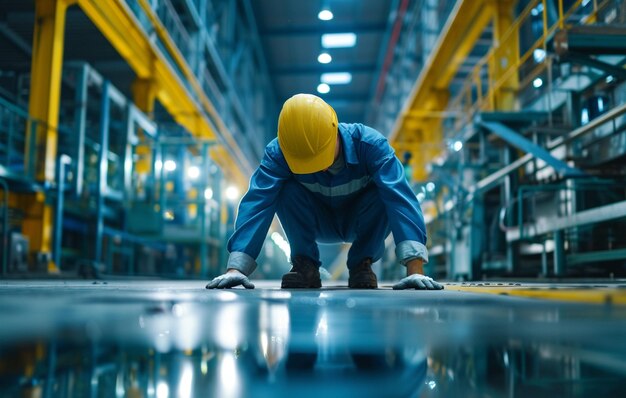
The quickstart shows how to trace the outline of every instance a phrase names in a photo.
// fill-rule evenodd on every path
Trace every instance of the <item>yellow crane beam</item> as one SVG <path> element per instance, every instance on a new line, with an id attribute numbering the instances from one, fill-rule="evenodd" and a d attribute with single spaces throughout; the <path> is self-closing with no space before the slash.
<path id="1" fill-rule="evenodd" d="M 449 92 L 448 87 L 458 70 L 495 14 L 497 0 L 459 0 L 451 12 L 432 53 L 417 79 L 406 102 L 395 123 L 389 139 L 392 144 L 426 144 L 428 148 L 413 156 L 414 177 L 420 181 L 427 177 L 425 166 L 443 150 L 441 124 L 441 119 L 428 116 L 444 112 L 448 102 Z"/>
<path id="2" fill-rule="evenodd" d="M 123 0 L 98 1 L 94 0 L 76 0 L 78 4 L 88 17 L 135 72 L 139 79 L 153 82 L 156 87 L 156 97 L 179 124 L 198 137 L 206 139 L 215 139 L 219 136 L 235 154 L 228 151 L 214 152 L 221 154 L 214 159 L 231 179 L 240 185 L 245 186 L 252 167 L 214 107 L 202 89 L 198 81 L 154 12 L 145 1 L 139 1 L 140 5 L 150 21 L 184 79 L 190 86 L 190 90 L 163 53 L 153 42 L 127 5 Z"/>

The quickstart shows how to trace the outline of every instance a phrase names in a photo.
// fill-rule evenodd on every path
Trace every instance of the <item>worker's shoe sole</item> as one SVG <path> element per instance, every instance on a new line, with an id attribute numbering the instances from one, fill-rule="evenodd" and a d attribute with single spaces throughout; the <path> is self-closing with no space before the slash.
<path id="1" fill-rule="evenodd" d="M 281 289 L 320 288 L 321 286 L 321 280 L 319 270 L 319 263 L 317 263 L 311 259 L 305 256 L 292 256 L 292 269 L 282 277 Z"/>
<path id="2" fill-rule="evenodd" d="M 285 289 L 308 288 L 321 288 L 321 279 L 319 278 L 315 279 L 315 278 L 308 279 L 303 275 L 297 272 L 289 272 L 283 275 L 281 284 L 281 288 Z"/>
<path id="3" fill-rule="evenodd" d="M 349 279 L 349 288 L 356 289 L 378 289 L 377 278 L 373 272 L 371 275 L 359 275 L 357 279 L 357 277 Z"/>
<path id="4" fill-rule="evenodd" d="M 352 269 L 349 269 L 349 282 L 348 287 L 354 289 L 377 289 L 378 287 L 376 274 L 372 271 L 371 266 L 372 262 L 370 258 L 366 258 Z"/>

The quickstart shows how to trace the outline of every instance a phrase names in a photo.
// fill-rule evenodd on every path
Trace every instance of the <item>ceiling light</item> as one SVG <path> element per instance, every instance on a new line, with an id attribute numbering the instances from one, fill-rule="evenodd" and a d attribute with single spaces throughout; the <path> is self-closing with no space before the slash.
<path id="1" fill-rule="evenodd" d="M 332 60 L 332 58 L 330 54 L 326 53 L 321 53 L 318 57 L 317 59 L 319 63 L 326 64 L 330 63 Z"/>
<path id="2" fill-rule="evenodd" d="M 463 143 L 460 141 L 456 141 L 453 143 L 453 147 L 454 151 L 458 152 L 459 151 L 463 148 Z"/>
<path id="3" fill-rule="evenodd" d="M 204 194 L 205 200 L 209 200 L 212 199 L 213 195 L 213 191 L 210 187 L 205 189 Z"/>
<path id="4" fill-rule="evenodd" d="M 351 82 L 352 78 L 351 73 L 347 72 L 334 72 L 330 73 L 323 73 L 321 76 L 321 82 L 328 84 L 347 84 Z"/>
<path id="5" fill-rule="evenodd" d="M 332 34 L 323 34 L 321 40 L 323 48 L 335 48 L 354 47 L 356 44 L 356 34 L 352 33 L 336 33 Z"/>
<path id="6" fill-rule="evenodd" d="M 330 87 L 329 85 L 325 83 L 322 83 L 317 86 L 317 91 L 322 94 L 326 94 L 329 93 L 330 89 Z"/>
<path id="7" fill-rule="evenodd" d="M 334 16 L 333 17 L 333 13 L 329 10 L 325 9 L 318 13 L 318 17 L 320 20 L 327 21 L 332 20 Z"/>
<path id="8" fill-rule="evenodd" d="M 533 87 L 538 88 L 542 86 L 543 84 L 543 80 L 540 78 L 535 78 L 533 82 Z"/>

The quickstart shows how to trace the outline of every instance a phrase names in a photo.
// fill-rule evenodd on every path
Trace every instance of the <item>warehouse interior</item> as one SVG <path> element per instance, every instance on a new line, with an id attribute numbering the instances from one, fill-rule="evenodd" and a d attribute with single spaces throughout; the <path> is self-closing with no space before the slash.
<path id="1" fill-rule="evenodd" d="M 176 397 L 357 396 L 361 397 L 526 396 L 626 396 L 626 175 L 626 0 L 58 0 L 3 0 L 0 4 L 0 397 Z M 395 150 L 425 217 L 429 257 L 424 273 L 444 284 L 444 291 L 392 290 L 391 285 L 406 273 L 397 261 L 392 236 L 386 240 L 384 257 L 374 265 L 381 287 L 371 291 L 347 289 L 347 244 L 321 245 L 323 289 L 284 290 L 277 281 L 289 270 L 290 246 L 278 220 L 273 222 L 251 278 L 257 289 L 205 290 L 206 282 L 225 272 L 238 206 L 269 142 L 276 137 L 278 115 L 285 100 L 298 93 L 316 94 L 334 108 L 340 122 L 362 123 L 381 132 Z"/>

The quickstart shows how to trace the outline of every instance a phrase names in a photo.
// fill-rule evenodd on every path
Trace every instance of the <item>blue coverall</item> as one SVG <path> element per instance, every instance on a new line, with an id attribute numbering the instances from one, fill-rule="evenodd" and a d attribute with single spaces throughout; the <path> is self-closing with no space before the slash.
<path id="1" fill-rule="evenodd" d="M 259 167 L 252 176 L 249 189 L 240 204 L 234 232 L 228 243 L 230 255 L 227 266 L 249 275 L 256 269 L 256 262 L 274 215 L 277 214 L 290 244 L 292 257 L 301 255 L 306 256 L 320 264 L 317 242 L 353 242 L 348 255 L 347 265 L 350 269 L 369 256 L 373 262 L 383 257 L 384 241 L 391 229 L 396 243 L 396 256 L 402 264 L 418 257 L 428 262 L 425 225 L 419 203 L 405 178 L 403 167 L 385 137 L 377 131 L 361 124 L 338 123 L 345 166 L 335 174 L 325 171 L 308 174 L 292 174 L 275 138 L 266 147 L 264 156 Z"/>

